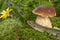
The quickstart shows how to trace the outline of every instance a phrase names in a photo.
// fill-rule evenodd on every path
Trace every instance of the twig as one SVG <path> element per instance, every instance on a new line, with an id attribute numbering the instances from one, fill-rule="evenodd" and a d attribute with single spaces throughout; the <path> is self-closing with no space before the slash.
<path id="1" fill-rule="evenodd" d="M 27 21 L 27 22 L 30 26 L 36 30 L 40 31 L 41 32 L 46 31 L 52 33 L 53 35 L 57 35 L 58 39 L 60 40 L 60 30 L 51 28 L 49 28 L 39 25 L 33 21 Z"/>

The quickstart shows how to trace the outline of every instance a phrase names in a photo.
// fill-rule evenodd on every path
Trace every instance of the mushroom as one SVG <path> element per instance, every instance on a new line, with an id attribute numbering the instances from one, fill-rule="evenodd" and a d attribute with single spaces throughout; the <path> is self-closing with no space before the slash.
<path id="1" fill-rule="evenodd" d="M 45 5 L 42 5 L 38 7 L 34 9 L 33 9 L 32 13 L 37 14 L 35 15 L 39 15 L 38 16 L 35 22 L 40 25 L 44 26 L 45 27 L 52 28 L 52 26 L 51 22 L 49 18 L 50 17 L 56 16 L 56 12 L 55 9 L 49 6 Z"/>

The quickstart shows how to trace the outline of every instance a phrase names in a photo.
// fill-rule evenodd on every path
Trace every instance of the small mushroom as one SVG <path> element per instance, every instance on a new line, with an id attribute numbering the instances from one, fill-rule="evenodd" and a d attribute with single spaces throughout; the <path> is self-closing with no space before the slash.
<path id="1" fill-rule="evenodd" d="M 49 18 L 50 17 L 56 16 L 56 12 L 55 9 L 49 6 L 45 5 L 42 5 L 38 7 L 33 10 L 32 13 L 33 13 L 37 15 L 38 15 L 38 16 L 35 22 L 40 25 L 44 26 L 45 27 L 52 28 L 52 26 L 51 22 Z"/>

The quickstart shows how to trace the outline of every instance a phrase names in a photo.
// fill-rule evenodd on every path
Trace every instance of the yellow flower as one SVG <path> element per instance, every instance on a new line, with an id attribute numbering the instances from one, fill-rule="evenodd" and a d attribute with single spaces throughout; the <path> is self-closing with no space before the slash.
<path id="1" fill-rule="evenodd" d="M 1 13 L 2 15 L 1 14 L 0 18 L 6 18 L 11 15 L 10 14 L 9 12 L 13 10 L 9 8 L 7 8 L 7 9 L 2 11 Z"/>

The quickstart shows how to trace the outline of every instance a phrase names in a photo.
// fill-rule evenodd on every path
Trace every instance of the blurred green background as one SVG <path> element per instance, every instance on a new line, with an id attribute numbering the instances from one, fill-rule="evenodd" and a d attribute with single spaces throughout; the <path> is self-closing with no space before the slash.
<path id="1" fill-rule="evenodd" d="M 60 29 L 60 0 L 0 0 L 0 13 L 3 9 L 4 10 L 9 7 L 14 10 L 10 13 L 11 15 L 9 18 L 5 19 L 0 19 L 0 40 L 58 40 L 57 37 L 49 33 L 45 32 L 40 32 L 36 30 L 35 30 L 28 25 L 27 22 L 29 20 L 35 21 L 35 20 L 37 16 L 38 15 L 34 15 L 32 12 L 33 9 L 41 5 L 45 5 L 52 6 L 54 8 L 55 8 L 57 15 L 58 16 L 50 18 L 52 23 L 53 27 L 56 26 L 54 27 L 59 27 Z"/>

